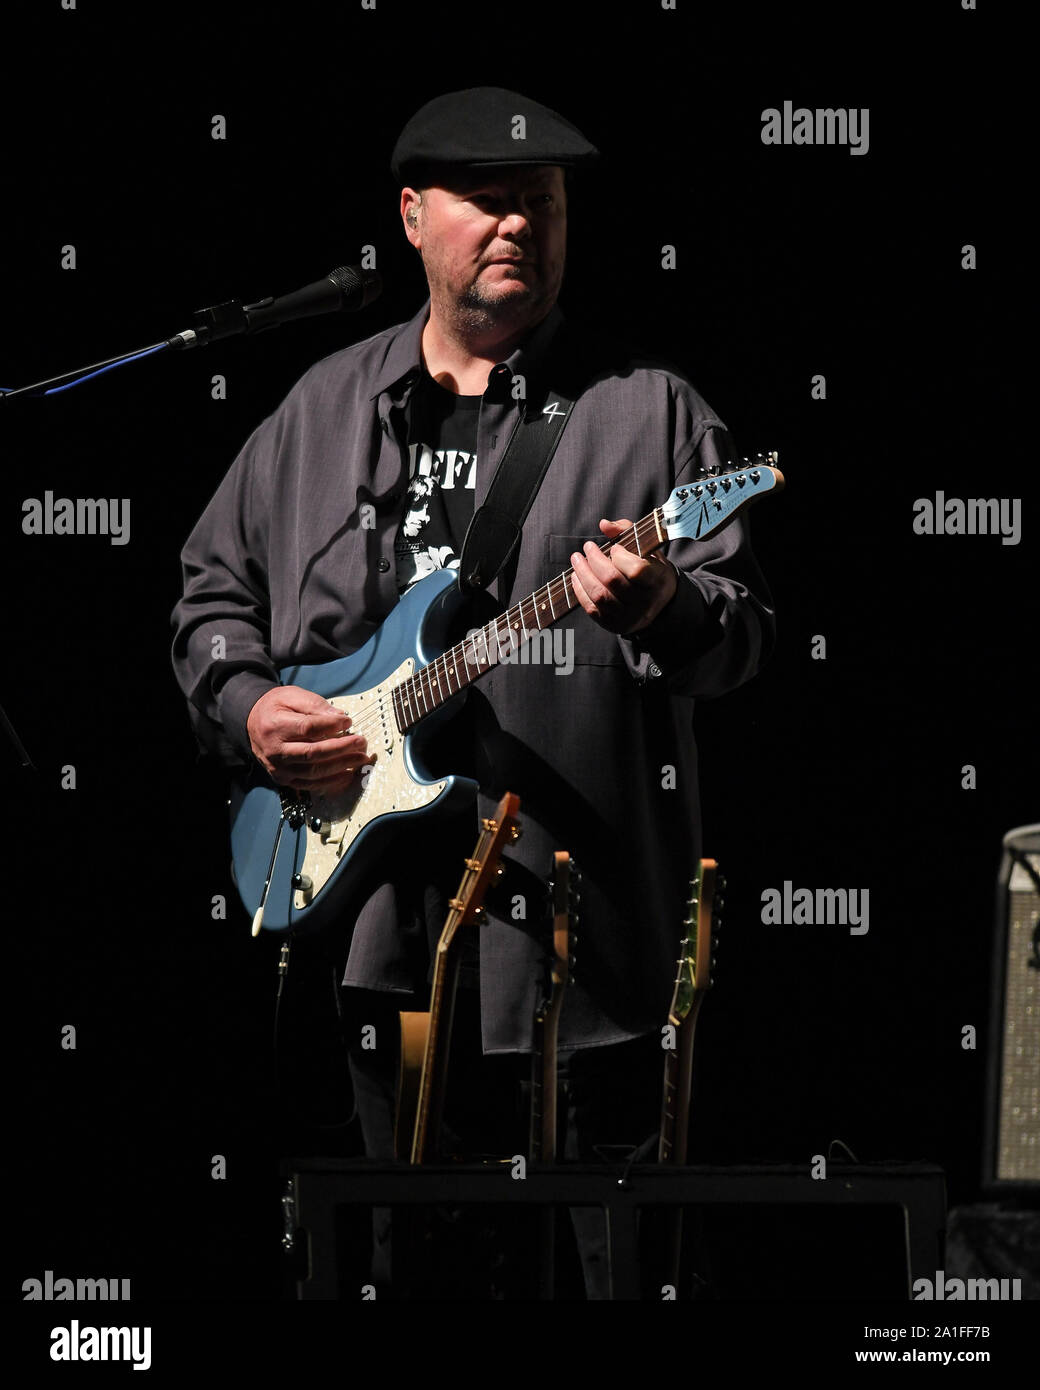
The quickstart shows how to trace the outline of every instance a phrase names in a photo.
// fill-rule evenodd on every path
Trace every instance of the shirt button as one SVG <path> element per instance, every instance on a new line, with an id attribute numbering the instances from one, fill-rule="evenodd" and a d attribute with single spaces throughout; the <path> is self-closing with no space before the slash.
<path id="1" fill-rule="evenodd" d="M 379 572 L 384 573 L 388 571 L 390 567 L 389 561 L 385 559 L 380 559 L 378 563 L 378 568 Z"/>

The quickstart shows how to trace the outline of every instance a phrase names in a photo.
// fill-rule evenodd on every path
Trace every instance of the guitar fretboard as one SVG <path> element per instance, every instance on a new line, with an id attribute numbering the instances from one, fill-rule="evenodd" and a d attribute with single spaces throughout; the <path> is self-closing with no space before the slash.
<path id="1" fill-rule="evenodd" d="M 406 733 L 450 698 L 515 652 L 531 638 L 570 612 L 578 603 L 573 588 L 574 569 L 569 569 L 517 603 L 491 622 L 473 632 L 394 688 L 393 705 L 399 731 Z M 650 554 L 667 541 L 660 507 L 654 510 L 614 539 L 603 539 L 598 548 L 605 553 L 618 544 L 642 557 Z"/>

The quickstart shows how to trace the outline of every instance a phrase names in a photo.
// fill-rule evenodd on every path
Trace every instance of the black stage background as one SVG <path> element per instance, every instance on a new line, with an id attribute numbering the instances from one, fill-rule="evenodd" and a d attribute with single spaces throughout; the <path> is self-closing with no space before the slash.
<path id="1" fill-rule="evenodd" d="M 435 93 L 485 82 L 516 88 L 567 113 L 610 158 L 574 195 L 565 310 L 619 329 L 686 369 L 746 453 L 777 448 L 788 487 L 753 514 L 755 545 L 780 609 L 780 649 L 753 684 L 697 711 L 707 846 L 730 877 L 724 955 L 698 1040 L 696 1161 L 809 1160 L 839 1138 L 862 1160 L 925 1158 L 947 1168 L 951 1205 L 978 1195 L 993 888 L 1002 833 L 1036 818 L 1034 463 L 1020 448 L 1000 312 L 1016 281 L 1002 215 L 1009 119 L 995 117 L 1001 84 L 993 16 L 950 3 L 916 7 L 913 20 L 892 8 L 660 4 L 503 7 L 295 4 L 268 17 L 247 6 L 52 4 L 24 14 L 5 54 L 2 384 L 7 389 L 172 335 L 203 305 L 286 292 L 375 247 L 387 289 L 372 309 L 132 365 L 62 395 L 4 406 L 3 524 L 7 625 L 1 699 L 39 772 L 21 777 L 8 749 L 9 1120 L 21 1230 L 9 1291 L 44 1272 L 133 1278 L 135 1298 L 264 1300 L 281 1296 L 269 1045 L 277 940 L 254 941 L 230 885 L 221 788 L 201 772 L 167 654 L 181 543 L 245 437 L 313 360 L 413 313 L 423 280 L 400 230 L 387 156 L 404 118 Z M 131 498 L 131 542 L 22 534 L 22 502 L 50 490 L 57 496 Z M 783 105 L 870 108 L 869 151 L 762 145 L 761 112 Z M 783 885 L 870 889 L 870 931 L 761 924 L 761 892 Z M 913 501 L 946 496 L 1022 498 L 1022 538 L 914 535 Z M 228 921 L 211 919 L 212 896 L 228 894 Z M 964 245 L 977 246 L 979 269 L 961 269 Z M 227 1156 L 227 1179 L 210 1179 L 215 1154 Z M 813 375 L 826 376 L 826 400 L 811 399 Z M 213 375 L 226 377 L 226 400 L 211 399 Z M 226 140 L 211 139 L 213 116 L 226 117 Z M 761 1252 L 769 1288 L 783 1279 Z"/>

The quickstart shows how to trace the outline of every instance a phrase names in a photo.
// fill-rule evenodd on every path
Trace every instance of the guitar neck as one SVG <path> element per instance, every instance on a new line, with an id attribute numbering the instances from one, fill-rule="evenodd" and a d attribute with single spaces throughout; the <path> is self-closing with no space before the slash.
<path id="1" fill-rule="evenodd" d="M 411 1164 L 429 1162 L 435 1155 L 443 1112 L 459 965 L 459 957 L 456 945 L 455 923 L 449 920 L 439 942 L 433 977 L 426 1048 L 423 1063 L 411 1156 Z"/>
<path id="2" fill-rule="evenodd" d="M 458 948 L 462 929 L 470 925 L 483 910 L 480 899 L 494 877 L 505 872 L 498 864 L 504 845 L 515 843 L 521 834 L 516 818 L 519 808 L 519 798 L 507 791 L 500 801 L 493 818 L 483 818 L 481 835 L 472 857 L 465 859 L 466 869 L 455 897 L 450 900 L 450 910 L 440 937 L 435 958 L 428 1026 L 411 1157 L 413 1165 L 428 1162 L 436 1153 L 444 1104 L 455 1001 L 460 961 Z"/>
<path id="3" fill-rule="evenodd" d="M 547 1001 L 543 1000 L 536 1009 L 533 1026 L 531 1060 L 531 1093 L 528 1156 L 531 1163 L 545 1160 L 544 1110 L 545 1100 L 543 1079 L 545 1062 L 545 1035 L 547 1019 Z"/>
<path id="4" fill-rule="evenodd" d="M 570 568 L 480 628 L 399 684 L 393 691 L 394 710 L 400 731 L 405 733 L 471 683 L 479 679 L 502 660 L 507 659 L 538 632 L 550 627 L 579 604 L 573 589 L 574 570 Z M 660 507 L 653 511 L 615 538 L 601 541 L 599 547 L 604 553 L 617 544 L 643 558 L 668 541 Z"/>
<path id="5" fill-rule="evenodd" d="M 674 1048 L 665 1051 L 665 1061 L 658 1159 L 661 1163 L 684 1164 L 686 1160 L 689 1124 L 692 1069 L 696 1023 L 705 992 L 710 984 L 714 949 L 713 930 L 716 923 L 716 884 L 723 886 L 715 859 L 701 859 L 696 876 L 691 883 L 684 937 L 680 949 L 677 973 L 668 1023 L 674 1031 Z"/>
<path id="6" fill-rule="evenodd" d="M 567 851 L 555 851 L 552 875 L 553 910 L 552 944 L 547 964 L 545 987 L 541 992 L 534 1016 L 531 1067 L 531 1103 L 529 1156 L 532 1162 L 552 1163 L 556 1161 L 557 1141 L 558 1057 L 558 1033 L 564 993 L 569 979 L 572 939 L 572 920 L 576 920 L 579 874 Z"/>
<path id="7" fill-rule="evenodd" d="M 672 1016 L 668 1021 L 677 1028 L 676 1048 L 665 1053 L 662 1111 L 658 1156 L 659 1163 L 683 1165 L 686 1159 L 688 1137 L 693 1054 L 696 1023 L 702 997 L 699 993 L 685 1018 L 680 1022 Z"/>
<path id="8" fill-rule="evenodd" d="M 556 1161 L 558 1085 L 557 1077 L 558 1059 L 557 1045 L 560 1001 L 546 999 L 541 1002 L 535 1016 L 531 1062 L 531 1103 L 529 1149 L 529 1157 L 532 1162 L 551 1163 Z"/>

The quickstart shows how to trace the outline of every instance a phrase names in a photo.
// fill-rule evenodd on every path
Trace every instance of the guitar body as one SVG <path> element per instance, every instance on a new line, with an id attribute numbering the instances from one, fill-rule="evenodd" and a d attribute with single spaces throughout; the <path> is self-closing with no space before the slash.
<path id="1" fill-rule="evenodd" d="M 352 720 L 352 731 L 363 733 L 376 760 L 342 797 L 332 800 L 314 798 L 295 816 L 283 820 L 283 798 L 268 778 L 233 791 L 231 805 L 233 866 L 236 885 L 247 911 L 254 916 L 263 901 L 262 925 L 269 930 L 319 929 L 341 914 L 363 866 L 391 840 L 401 823 L 455 808 L 476 797 L 477 783 L 460 776 L 431 777 L 423 762 L 423 746 L 440 722 L 454 714 L 459 702 L 445 704 L 404 736 L 398 731 L 389 694 L 395 685 L 434 660 L 446 649 L 448 631 L 465 606 L 454 570 L 442 570 L 425 577 L 407 592 L 372 638 L 356 654 L 327 663 L 286 667 L 279 673 L 283 683 L 304 687 L 326 698 Z M 281 837 L 265 899 L 264 890 L 280 825 Z M 302 888 L 293 885 L 296 874 L 307 880 Z M 315 818 L 323 822 L 319 830 L 311 827 Z"/>

